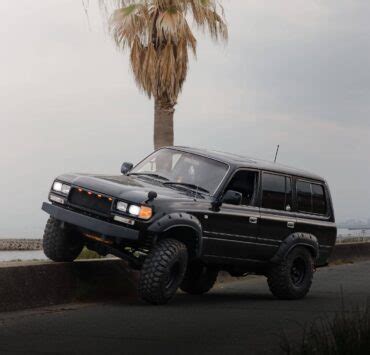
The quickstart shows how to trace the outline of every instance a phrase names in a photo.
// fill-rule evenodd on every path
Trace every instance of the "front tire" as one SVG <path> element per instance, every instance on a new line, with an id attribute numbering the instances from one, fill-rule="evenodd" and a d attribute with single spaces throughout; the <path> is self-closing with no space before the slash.
<path id="1" fill-rule="evenodd" d="M 70 227 L 66 225 L 62 228 L 60 221 L 52 217 L 50 217 L 47 222 L 44 233 L 43 240 L 43 249 L 46 256 L 50 259 L 57 262 L 72 262 L 78 257 L 82 250 L 84 245 L 83 239 L 80 234 L 75 231 Z"/>
<path id="2" fill-rule="evenodd" d="M 139 292 L 140 298 L 149 303 L 159 305 L 167 303 L 175 294 L 184 277 L 187 265 L 188 255 L 186 246 L 182 243 L 173 239 L 164 239 L 157 244 L 146 258 L 141 271 L 139 283 Z"/>
<path id="3" fill-rule="evenodd" d="M 217 279 L 218 274 L 218 270 L 211 269 L 200 262 L 194 262 L 189 265 L 187 270 L 183 281 L 181 285 L 181 290 L 187 293 L 194 295 L 200 295 L 205 293 L 212 289 Z"/>
<path id="4" fill-rule="evenodd" d="M 279 299 L 286 299 L 291 300 L 304 298 L 309 291 L 312 283 L 314 266 L 313 258 L 309 250 L 303 247 L 296 247 L 289 253 L 283 261 L 271 268 L 267 276 L 267 280 L 271 293 Z"/>

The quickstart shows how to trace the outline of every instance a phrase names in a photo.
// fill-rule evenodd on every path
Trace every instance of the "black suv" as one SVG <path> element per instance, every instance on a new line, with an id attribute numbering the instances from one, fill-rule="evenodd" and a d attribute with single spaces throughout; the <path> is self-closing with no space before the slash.
<path id="1" fill-rule="evenodd" d="M 134 167 L 131 163 L 124 163 L 121 168 L 122 176 L 70 174 L 61 175 L 54 181 L 49 196 L 50 203 L 44 203 L 42 209 L 50 215 L 45 230 L 43 245 L 46 256 L 55 261 L 72 261 L 77 258 L 84 246 L 103 255 L 111 254 L 128 261 L 131 267 L 140 270 L 139 291 L 141 298 L 153 304 L 164 304 L 172 298 L 178 288 L 190 294 L 201 294 L 210 290 L 215 282 L 219 271 L 224 270 L 235 276 L 242 276 L 248 273 L 266 275 L 271 292 L 277 297 L 283 299 L 296 299 L 304 297 L 310 289 L 315 267 L 325 265 L 336 241 L 336 227 L 329 189 L 324 179 L 313 174 L 272 163 L 259 161 L 232 154 L 182 147 L 168 147 L 157 150 Z"/>

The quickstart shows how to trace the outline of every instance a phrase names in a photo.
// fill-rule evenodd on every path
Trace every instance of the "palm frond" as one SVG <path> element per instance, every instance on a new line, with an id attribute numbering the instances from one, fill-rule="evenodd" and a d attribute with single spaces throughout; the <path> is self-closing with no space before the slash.
<path id="1" fill-rule="evenodd" d="M 110 32 L 118 48 L 129 50 L 132 70 L 137 84 L 148 96 L 165 97 L 170 103 L 175 104 L 187 75 L 189 58 L 188 49 L 196 56 L 196 39 L 187 21 L 191 16 L 198 27 L 207 31 L 214 40 L 227 40 L 228 34 L 223 8 L 217 0 L 99 0 L 103 12 L 109 19 Z"/>

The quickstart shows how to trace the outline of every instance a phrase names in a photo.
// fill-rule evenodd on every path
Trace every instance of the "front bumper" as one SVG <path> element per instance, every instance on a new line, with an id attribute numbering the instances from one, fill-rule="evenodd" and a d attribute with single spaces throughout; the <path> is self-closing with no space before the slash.
<path id="1" fill-rule="evenodd" d="M 87 230 L 109 237 L 121 238 L 125 240 L 133 241 L 137 241 L 139 238 L 139 231 L 135 230 L 129 228 L 104 221 L 61 207 L 48 203 L 44 202 L 41 209 L 56 219 Z"/>

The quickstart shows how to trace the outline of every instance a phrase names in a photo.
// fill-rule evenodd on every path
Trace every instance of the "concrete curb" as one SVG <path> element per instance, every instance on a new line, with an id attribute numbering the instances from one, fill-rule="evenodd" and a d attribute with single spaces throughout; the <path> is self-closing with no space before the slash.
<path id="1" fill-rule="evenodd" d="M 0 264 L 0 311 L 8 311 L 81 301 L 93 301 L 103 299 L 107 300 L 128 297 L 136 297 L 136 287 L 137 273 L 131 272 L 124 261 L 108 259 L 109 260 L 79 261 L 72 263 L 54 263 L 50 262 L 8 263 Z"/>
<path id="2" fill-rule="evenodd" d="M 130 270 L 124 261 L 116 259 L 102 259 L 100 260 L 88 260 L 71 263 L 36 262 L 22 262 L 0 263 L 0 312 L 25 309 L 79 301 L 91 301 L 130 298 L 134 299 L 137 297 L 136 288 L 138 277 L 138 273 Z M 331 263 L 351 261 L 370 258 L 370 243 L 352 244 L 340 244 L 336 246 L 330 259 Z M 226 273 L 220 273 L 217 283 L 223 283 L 235 280 Z"/>

